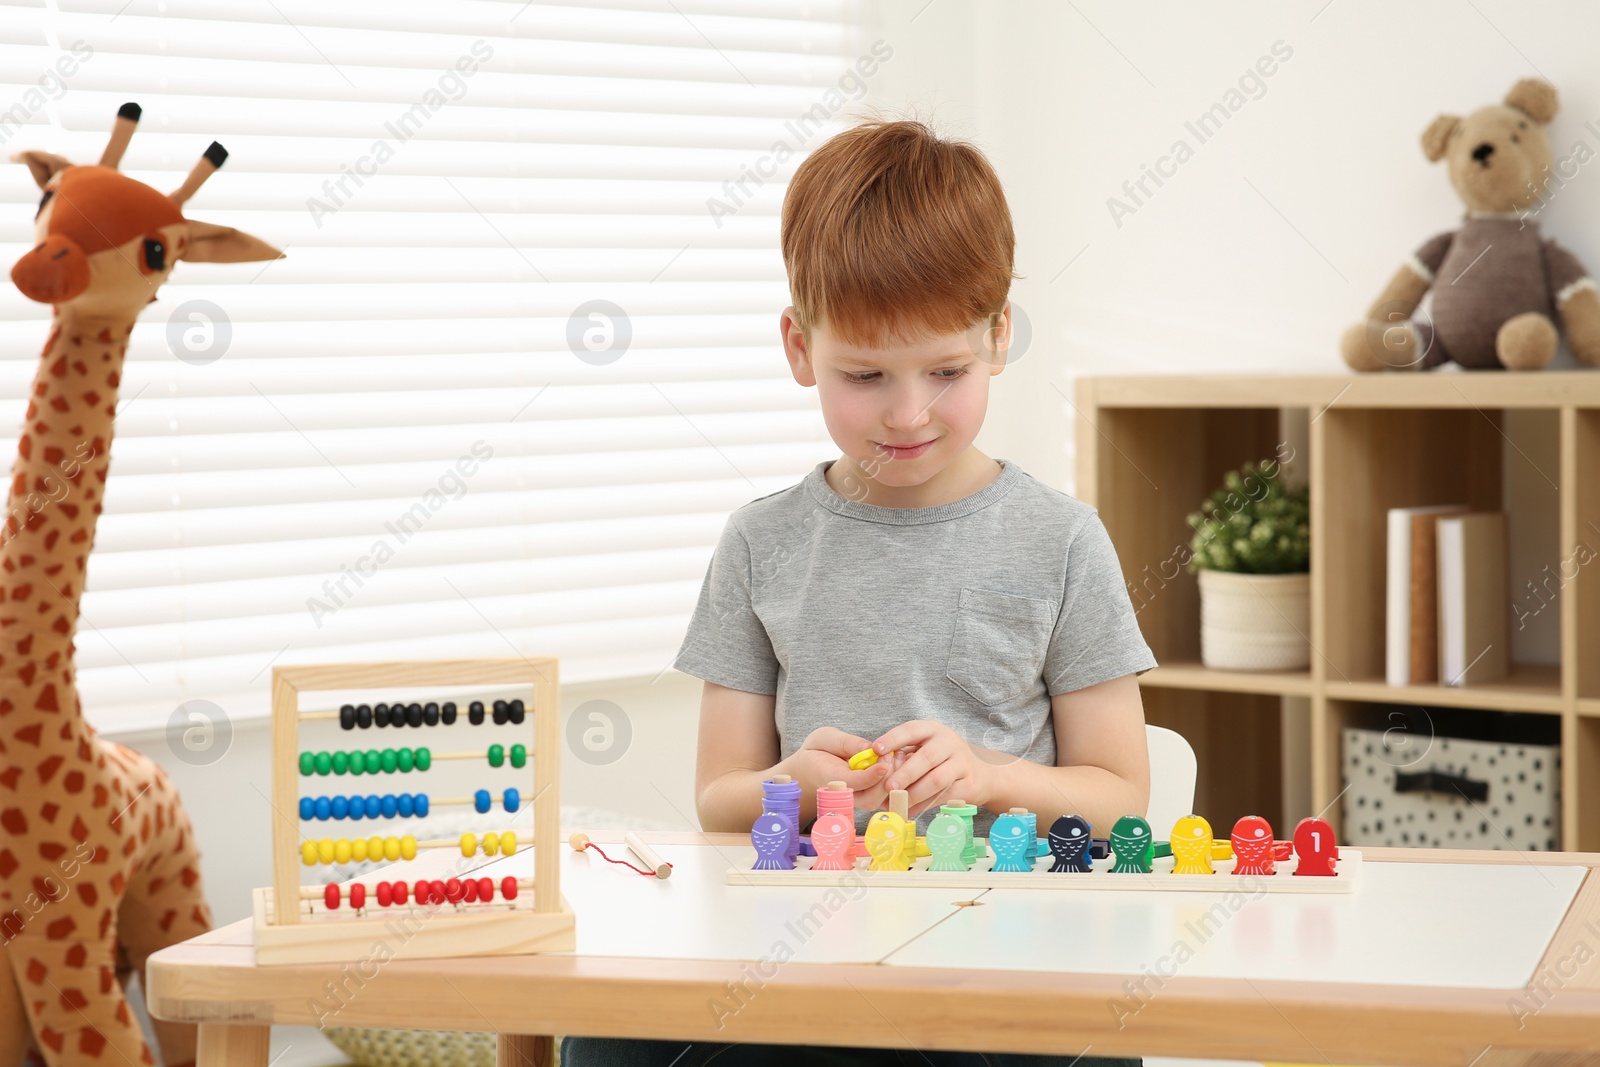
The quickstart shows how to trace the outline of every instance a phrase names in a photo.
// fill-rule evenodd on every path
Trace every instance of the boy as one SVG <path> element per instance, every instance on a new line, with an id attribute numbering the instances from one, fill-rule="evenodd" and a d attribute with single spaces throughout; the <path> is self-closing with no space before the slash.
<path id="1" fill-rule="evenodd" d="M 951 798 L 978 805 L 973 831 L 983 837 L 996 816 L 1017 805 L 1036 813 L 1041 831 L 1063 813 L 1081 813 L 1103 837 L 1119 816 L 1147 810 L 1150 773 L 1137 675 L 1156 664 L 1138 629 L 1114 549 L 1094 509 L 973 448 L 986 408 L 990 378 L 1005 369 L 1015 237 L 999 178 L 976 148 L 939 139 L 921 123 L 872 121 L 831 138 L 796 169 L 782 210 L 782 246 L 794 304 L 783 312 L 779 327 L 795 381 L 816 388 L 827 428 L 842 456 L 819 464 L 797 485 L 746 504 L 731 515 L 714 555 L 675 668 L 704 679 L 696 774 L 697 807 L 703 830 L 746 832 L 762 810 L 762 780 L 786 773 L 802 785 L 802 828 L 815 818 L 815 789 L 837 779 L 855 789 L 857 831 L 902 787 L 919 834 Z M 606 1062 L 751 1063 L 1072 1063 L 1076 1048 L 1059 1057 L 881 1050 L 606 1041 L 608 1056 L 589 1059 L 571 1038 L 572 1065 Z M 850 770 L 848 757 L 870 746 L 881 756 L 873 768 Z"/>

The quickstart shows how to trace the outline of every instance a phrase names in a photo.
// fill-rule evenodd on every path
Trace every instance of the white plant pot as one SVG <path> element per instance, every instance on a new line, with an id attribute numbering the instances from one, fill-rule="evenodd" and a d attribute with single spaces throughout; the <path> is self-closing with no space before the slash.
<path id="1" fill-rule="evenodd" d="M 1230 670 L 1290 670 L 1307 668 L 1310 663 L 1309 573 L 1259 575 L 1231 573 L 1202 568 L 1199 572 L 1201 620 L 1201 656 L 1205 667 Z"/>

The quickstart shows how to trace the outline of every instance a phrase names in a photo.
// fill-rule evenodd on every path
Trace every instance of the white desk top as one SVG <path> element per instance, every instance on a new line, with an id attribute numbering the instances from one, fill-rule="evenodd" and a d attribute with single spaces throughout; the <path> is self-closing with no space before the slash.
<path id="1" fill-rule="evenodd" d="M 1522 864 L 1366 863 L 1356 892 L 1348 895 L 1263 895 L 1252 899 L 1224 894 L 907 889 L 871 887 L 825 889 L 731 886 L 723 882 L 728 866 L 751 867 L 755 852 L 748 846 L 654 844 L 661 857 L 675 866 L 670 880 L 647 878 L 594 854 L 563 848 L 562 892 L 577 914 L 577 952 L 583 955 L 834 963 L 882 962 L 890 965 L 1344 982 L 1508 989 L 1528 981 L 1586 873 L 1584 866 Z M 486 867 L 491 876 L 532 874 L 531 853 Z M 633 859 L 625 846 L 602 845 L 612 857 Z"/>

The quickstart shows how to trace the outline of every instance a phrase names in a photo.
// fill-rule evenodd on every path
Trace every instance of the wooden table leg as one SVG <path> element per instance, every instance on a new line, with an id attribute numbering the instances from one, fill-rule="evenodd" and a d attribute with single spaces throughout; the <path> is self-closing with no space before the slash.
<path id="1" fill-rule="evenodd" d="M 267 1067 L 269 1062 L 270 1026 L 200 1023 L 199 1028 L 196 1067 Z"/>
<path id="2" fill-rule="evenodd" d="M 546 1035 L 512 1035 L 500 1034 L 497 1043 L 497 1067 L 550 1067 L 554 1062 L 554 1037 Z"/>

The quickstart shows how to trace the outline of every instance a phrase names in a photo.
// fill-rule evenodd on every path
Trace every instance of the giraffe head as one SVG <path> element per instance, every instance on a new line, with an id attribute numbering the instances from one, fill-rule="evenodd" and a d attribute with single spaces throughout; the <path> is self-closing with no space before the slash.
<path id="1" fill-rule="evenodd" d="M 11 277 L 24 296 L 64 311 L 96 318 L 125 318 L 130 324 L 170 274 L 179 259 L 220 263 L 279 259 L 283 253 L 255 237 L 231 228 L 184 218 L 181 206 L 226 159 L 226 150 L 214 141 L 180 187 L 166 195 L 116 170 L 142 111 L 136 103 L 120 107 L 112 135 L 98 165 L 74 165 L 59 155 L 33 150 L 16 153 L 10 159 L 26 164 L 43 192 L 36 218 L 36 245 L 12 268 Z"/>

